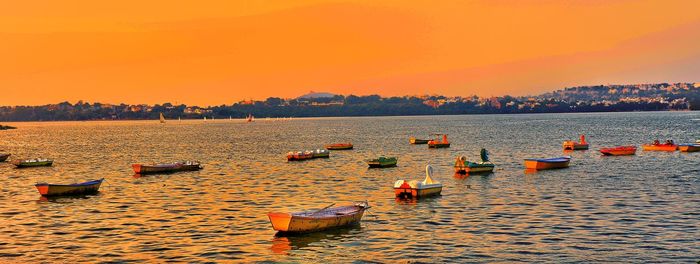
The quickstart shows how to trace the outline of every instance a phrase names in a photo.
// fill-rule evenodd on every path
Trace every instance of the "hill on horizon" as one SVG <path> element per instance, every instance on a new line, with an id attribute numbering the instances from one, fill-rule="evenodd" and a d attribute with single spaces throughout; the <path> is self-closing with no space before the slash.
<path id="1" fill-rule="evenodd" d="M 311 92 L 298 97 L 298 99 L 303 99 L 322 98 L 331 98 L 337 95 L 334 94 L 325 92 L 317 92 L 311 91 Z"/>

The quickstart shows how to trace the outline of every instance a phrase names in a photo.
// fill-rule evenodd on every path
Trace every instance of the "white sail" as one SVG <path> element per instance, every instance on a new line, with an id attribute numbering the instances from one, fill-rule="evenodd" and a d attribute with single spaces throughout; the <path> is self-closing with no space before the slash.
<path id="1" fill-rule="evenodd" d="M 159 120 L 160 118 L 160 123 L 165 123 L 165 119 L 163 114 L 161 113 L 160 112 L 160 116 Z"/>

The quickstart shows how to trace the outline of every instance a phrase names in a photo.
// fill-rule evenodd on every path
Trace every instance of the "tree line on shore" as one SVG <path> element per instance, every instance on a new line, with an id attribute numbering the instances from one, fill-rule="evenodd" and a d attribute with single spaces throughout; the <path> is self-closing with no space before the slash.
<path id="1" fill-rule="evenodd" d="M 554 98 L 550 96 L 542 96 L 531 98 L 506 96 L 489 98 L 465 97 L 425 96 L 383 97 L 376 95 L 360 96 L 350 95 L 346 96 L 338 95 L 331 97 L 285 99 L 272 97 L 262 101 L 250 101 L 218 106 L 204 107 L 182 105 L 174 105 L 170 103 L 151 105 L 129 105 L 125 104 L 113 105 L 97 103 L 92 104 L 80 101 L 74 104 L 67 102 L 38 106 L 26 106 L 0 107 L 0 121 L 59 121 L 82 120 L 123 120 L 158 119 L 161 112 L 168 119 L 234 118 L 243 118 L 250 114 L 258 118 L 273 117 L 323 117 L 346 116 L 388 116 L 421 115 L 497 114 L 538 113 L 607 112 L 681 110 L 700 110 L 700 89 L 694 88 L 671 92 L 659 93 L 657 99 L 631 100 L 581 100 L 570 95 L 565 98 Z M 590 90 L 584 93 L 590 95 Z"/>

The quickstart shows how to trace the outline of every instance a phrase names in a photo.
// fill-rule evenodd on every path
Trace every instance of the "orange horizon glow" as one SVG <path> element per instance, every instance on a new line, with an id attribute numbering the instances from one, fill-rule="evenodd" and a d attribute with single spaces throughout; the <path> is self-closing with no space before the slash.
<path id="1" fill-rule="evenodd" d="M 108 103 L 180 103 L 203 106 L 228 104 L 247 99 L 261 100 L 270 97 L 292 98 L 313 91 L 341 94 L 396 96 L 425 94 L 497 96 L 504 95 L 531 95 L 571 86 L 615 83 L 700 82 L 700 18 L 692 12 L 700 9 L 700 2 L 692 0 L 667 1 L 537 0 L 524 1 L 506 0 L 440 1 L 255 0 L 249 1 L 206 0 L 200 1 L 144 1 L 128 0 L 115 3 L 81 0 L 63 1 L 16 1 L 6 3 L 0 11 L 0 69 L 1 105 L 35 105 L 79 100 Z"/>

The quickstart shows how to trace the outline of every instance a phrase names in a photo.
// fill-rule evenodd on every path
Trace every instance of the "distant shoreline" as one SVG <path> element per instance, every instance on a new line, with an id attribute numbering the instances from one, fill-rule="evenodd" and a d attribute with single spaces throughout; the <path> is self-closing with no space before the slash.
<path id="1" fill-rule="evenodd" d="M 291 118 L 292 120 L 299 119 L 313 119 L 336 118 L 358 118 L 381 117 L 418 117 L 441 116 L 472 116 L 495 115 L 529 115 L 533 114 L 537 115 L 542 114 L 584 114 L 607 113 L 646 113 L 679 112 L 700 112 L 700 110 L 654 110 L 650 111 L 599 111 L 577 112 L 545 112 L 523 113 L 480 113 L 458 114 L 431 114 L 409 115 L 362 115 L 326 116 L 314 116 L 292 117 Z M 149 121 L 158 122 L 158 119 L 92 119 L 88 120 L 45 120 L 11 121 L 1 121 L 4 123 L 40 123 L 63 122 L 110 122 L 133 121 Z M 206 122 L 236 121 L 245 123 L 246 119 L 244 118 L 235 118 L 231 119 L 227 118 L 217 118 L 213 119 L 207 119 Z M 256 117 L 257 121 L 270 121 L 289 119 L 290 117 L 269 117 L 270 120 L 266 117 Z M 200 121 L 205 122 L 205 120 L 197 118 L 187 118 L 180 121 Z M 174 123 L 181 120 L 176 119 L 166 119 L 166 123 Z M 16 129 L 16 127 L 12 127 L 8 129 Z M 6 130 L 1 128 L 0 128 L 0 130 Z"/>

